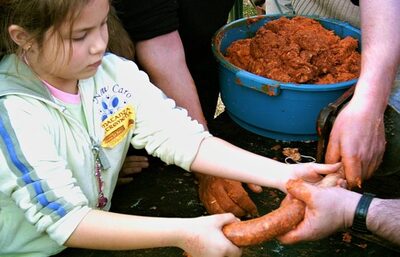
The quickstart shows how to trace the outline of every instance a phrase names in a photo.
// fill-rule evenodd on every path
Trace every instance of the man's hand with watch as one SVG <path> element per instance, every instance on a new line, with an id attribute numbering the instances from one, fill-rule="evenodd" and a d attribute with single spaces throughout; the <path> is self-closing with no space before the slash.
<path id="1" fill-rule="evenodd" d="M 357 205 L 354 216 L 353 223 L 351 227 L 352 230 L 359 233 L 369 234 L 370 232 L 367 227 L 366 221 L 369 208 L 370 205 L 375 195 L 370 193 L 363 193 Z"/>
<path id="2" fill-rule="evenodd" d="M 355 231 L 364 233 L 368 233 L 366 219 L 372 198 L 370 194 L 361 195 L 358 193 L 343 188 L 337 187 L 322 188 L 305 182 L 300 182 L 295 187 L 288 189 L 288 193 L 293 197 L 303 201 L 306 205 L 306 210 L 304 219 L 298 225 L 295 229 L 278 238 L 283 244 L 292 244 L 304 241 L 314 241 L 328 236 L 336 232 L 351 228 Z"/>

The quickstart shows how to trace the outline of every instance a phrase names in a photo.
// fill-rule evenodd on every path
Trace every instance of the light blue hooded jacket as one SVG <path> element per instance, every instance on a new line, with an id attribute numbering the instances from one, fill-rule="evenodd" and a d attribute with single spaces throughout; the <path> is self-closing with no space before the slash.
<path id="1" fill-rule="evenodd" d="M 0 256 L 27 256 L 32 257 L 53 255 L 63 250 L 65 242 L 88 212 L 96 207 L 99 190 L 95 170 L 94 149 L 99 149 L 99 155 L 103 167 L 104 195 L 111 200 L 121 166 L 130 143 L 136 148 L 145 148 L 149 154 L 160 158 L 168 164 L 175 164 L 188 171 L 197 153 L 201 140 L 211 135 L 197 122 L 188 117 L 186 110 L 176 107 L 175 102 L 164 95 L 160 90 L 150 83 L 147 75 L 138 69 L 134 63 L 111 54 L 107 54 L 94 77 L 79 81 L 79 88 L 87 125 L 87 129 L 70 115 L 65 107 L 55 102 L 47 88 L 16 55 L 5 56 L 0 63 Z M 110 201 L 104 209 L 109 210 Z"/>

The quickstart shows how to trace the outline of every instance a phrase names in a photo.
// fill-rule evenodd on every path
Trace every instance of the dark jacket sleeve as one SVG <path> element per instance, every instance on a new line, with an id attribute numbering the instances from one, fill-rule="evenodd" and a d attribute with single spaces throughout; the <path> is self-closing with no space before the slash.
<path id="1" fill-rule="evenodd" d="M 178 4 L 176 0 L 118 0 L 112 2 L 117 12 L 117 14 L 130 36 L 132 40 L 136 41 L 149 39 L 177 30 L 179 26 L 178 11 Z"/>

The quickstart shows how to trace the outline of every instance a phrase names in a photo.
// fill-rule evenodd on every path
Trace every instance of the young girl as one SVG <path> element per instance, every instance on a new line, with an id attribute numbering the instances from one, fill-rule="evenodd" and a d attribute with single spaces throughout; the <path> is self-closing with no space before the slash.
<path id="1" fill-rule="evenodd" d="M 167 163 L 178 165 L 184 169 L 285 190 L 285 184 L 288 179 L 300 177 L 314 183 L 321 178 L 320 174 L 335 172 L 341 164 L 329 165 L 312 164 L 288 165 L 245 151 L 209 134 L 181 108 L 149 82 L 147 75 L 140 71 L 134 63 L 106 52 L 107 46 L 114 46 L 115 41 L 109 43 L 108 28 L 110 4 L 108 0 L 0 0 L 1 35 L 0 49 L 2 56 L 0 66 L 0 256 L 51 256 L 69 247 L 116 250 L 172 246 L 181 248 L 192 256 L 240 256 L 242 251 L 224 237 L 220 227 L 236 220 L 232 214 L 215 215 L 196 218 L 163 218 L 141 217 L 107 212 L 116 182 L 129 145 L 139 148 L 145 148 L 149 154 L 160 158 Z"/>

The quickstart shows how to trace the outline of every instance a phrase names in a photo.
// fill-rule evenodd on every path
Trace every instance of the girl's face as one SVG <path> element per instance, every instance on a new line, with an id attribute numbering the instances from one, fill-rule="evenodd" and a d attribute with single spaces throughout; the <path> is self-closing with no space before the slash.
<path id="1" fill-rule="evenodd" d="M 33 70 L 43 79 L 54 86 L 64 91 L 71 93 L 76 93 L 77 87 L 76 88 L 77 80 L 91 77 L 95 74 L 100 64 L 108 43 L 108 37 L 107 18 L 110 6 L 108 0 L 91 0 L 82 10 L 79 16 L 74 22 L 72 28 L 72 33 L 70 33 L 71 24 L 67 21 L 60 27 L 61 43 L 59 36 L 51 30 L 47 31 L 41 53 L 37 52 L 37 46 L 33 45 L 32 50 L 27 53 L 28 60 Z"/>

